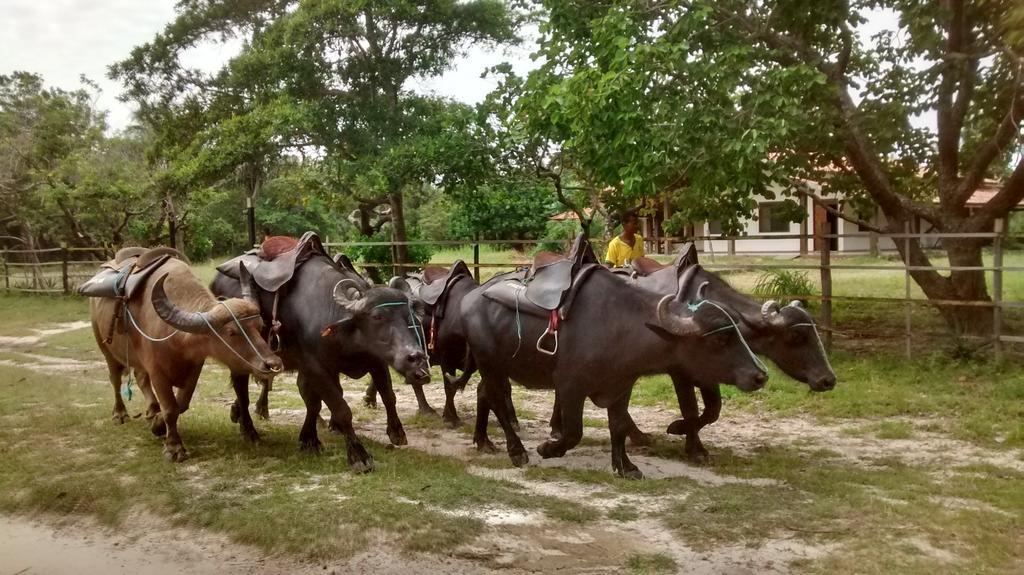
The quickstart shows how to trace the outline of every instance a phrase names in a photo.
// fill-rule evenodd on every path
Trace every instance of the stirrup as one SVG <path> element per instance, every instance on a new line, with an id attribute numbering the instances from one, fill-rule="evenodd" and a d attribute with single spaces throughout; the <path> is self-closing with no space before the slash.
<path id="1" fill-rule="evenodd" d="M 558 348 L 558 334 L 557 330 L 553 330 L 549 327 L 541 334 L 536 343 L 536 347 L 537 351 L 546 355 L 551 356 L 556 355 Z M 549 335 L 553 336 L 554 344 L 553 348 L 549 350 L 542 347 L 542 343 Z"/>

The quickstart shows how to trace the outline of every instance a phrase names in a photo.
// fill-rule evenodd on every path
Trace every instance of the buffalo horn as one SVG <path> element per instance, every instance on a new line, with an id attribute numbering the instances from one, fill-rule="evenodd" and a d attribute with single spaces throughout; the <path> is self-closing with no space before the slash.
<path id="1" fill-rule="evenodd" d="M 789 307 L 802 308 L 803 308 L 803 304 L 798 300 L 792 300 L 789 305 Z"/>
<path id="2" fill-rule="evenodd" d="M 252 301 L 254 300 L 254 294 L 252 276 L 245 264 L 246 263 L 239 261 L 239 279 L 242 298 Z"/>
<path id="3" fill-rule="evenodd" d="M 775 300 L 768 300 L 761 306 L 761 315 L 760 320 L 763 325 L 778 328 L 786 327 L 786 321 L 780 313 L 780 308 L 778 302 Z"/>
<path id="4" fill-rule="evenodd" d="M 191 333 L 199 333 L 209 329 L 206 320 L 206 314 L 198 312 L 186 311 L 171 303 L 165 291 L 164 284 L 168 274 L 164 274 L 155 283 L 151 295 L 151 301 L 157 314 L 168 324 L 179 330 Z"/>
<path id="5" fill-rule="evenodd" d="M 693 265 L 685 270 L 678 280 L 678 288 L 675 297 L 678 301 L 683 301 L 686 297 L 687 288 L 690 282 L 700 268 L 700 265 Z"/>
<path id="6" fill-rule="evenodd" d="M 411 287 L 409 283 L 406 279 L 401 277 L 395 276 L 390 279 L 388 283 L 388 287 L 394 289 L 407 293 L 411 293 Z"/>
<path id="7" fill-rule="evenodd" d="M 678 336 L 684 336 L 695 335 L 699 333 L 696 323 L 692 317 L 686 318 L 680 316 L 672 313 L 669 309 L 670 302 L 675 298 L 671 295 L 666 295 L 658 302 L 657 311 L 658 323 L 662 328 L 671 333 Z"/>
<path id="8" fill-rule="evenodd" d="M 365 294 L 359 283 L 352 279 L 343 279 L 335 286 L 333 296 L 335 302 L 344 307 L 351 310 L 361 309 Z M 345 295 L 339 295 L 338 288 L 342 288 Z"/>

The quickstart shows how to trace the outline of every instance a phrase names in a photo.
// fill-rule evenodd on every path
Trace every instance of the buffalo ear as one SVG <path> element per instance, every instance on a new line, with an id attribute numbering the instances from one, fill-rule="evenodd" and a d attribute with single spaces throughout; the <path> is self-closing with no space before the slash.
<path id="1" fill-rule="evenodd" d="M 343 308 L 340 312 L 342 316 L 341 319 L 334 321 L 323 328 L 321 332 L 321 337 L 328 337 L 351 328 L 356 314 L 350 310 Z"/>

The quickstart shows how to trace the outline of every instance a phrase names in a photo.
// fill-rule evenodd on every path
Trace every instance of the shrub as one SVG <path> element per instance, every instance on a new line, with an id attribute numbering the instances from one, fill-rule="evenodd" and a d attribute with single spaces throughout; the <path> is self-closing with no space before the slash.
<path id="1" fill-rule="evenodd" d="M 752 291 L 757 295 L 766 299 L 783 300 L 789 298 L 799 299 L 803 304 L 807 304 L 806 296 L 814 295 L 816 290 L 807 273 L 781 269 L 770 269 L 760 275 Z"/>

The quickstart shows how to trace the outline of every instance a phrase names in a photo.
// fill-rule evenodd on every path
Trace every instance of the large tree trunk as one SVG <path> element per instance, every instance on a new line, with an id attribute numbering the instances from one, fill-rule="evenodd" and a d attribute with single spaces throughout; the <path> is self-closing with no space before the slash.
<path id="1" fill-rule="evenodd" d="M 951 305 L 945 302 L 991 301 L 987 292 L 985 273 L 977 270 L 955 271 L 946 275 L 934 270 L 920 269 L 909 272 L 912 278 L 922 290 L 930 301 L 937 302 L 933 304 L 953 332 L 958 334 L 990 335 L 992 330 L 992 314 L 989 308 L 970 305 Z M 948 256 L 951 267 L 983 267 L 982 249 L 985 244 L 984 240 L 972 238 L 943 238 L 943 246 Z M 919 239 L 913 238 L 908 242 L 904 239 L 894 240 L 903 261 L 912 267 L 931 267 L 932 263 L 923 249 Z M 890 228 L 891 233 L 903 233 L 894 226 Z"/>
<path id="2" fill-rule="evenodd" d="M 392 242 L 407 242 L 407 235 L 404 214 L 404 210 L 403 197 L 401 191 L 391 192 L 389 196 L 391 211 L 391 218 Z M 394 275 L 401 276 L 404 272 L 406 266 L 403 264 L 409 263 L 408 246 L 403 243 L 397 243 L 393 247 Z"/>

